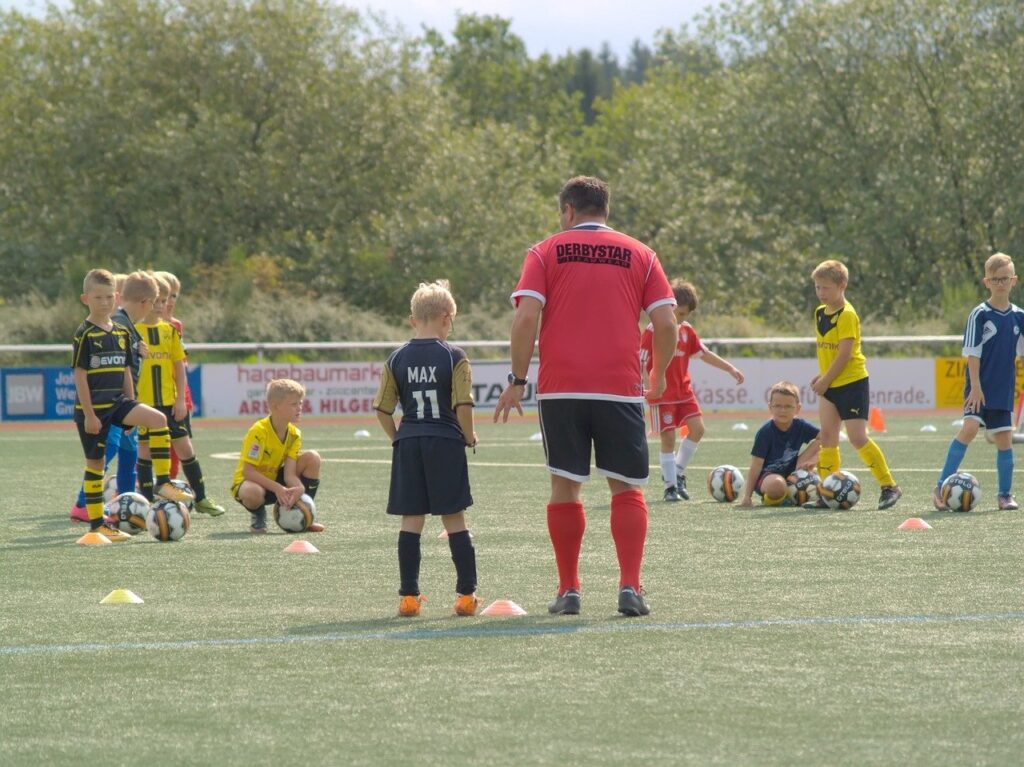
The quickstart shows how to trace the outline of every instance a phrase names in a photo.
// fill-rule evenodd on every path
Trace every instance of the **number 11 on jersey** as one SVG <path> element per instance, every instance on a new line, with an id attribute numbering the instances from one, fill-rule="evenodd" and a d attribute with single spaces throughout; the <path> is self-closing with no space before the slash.
<path id="1" fill-rule="evenodd" d="M 426 399 L 430 407 L 430 417 L 436 419 L 440 418 L 440 410 L 438 405 L 437 394 L 437 390 L 431 390 L 419 391 L 418 390 L 411 392 L 417 407 L 417 413 L 416 417 L 421 420 L 427 418 L 424 399 Z"/>

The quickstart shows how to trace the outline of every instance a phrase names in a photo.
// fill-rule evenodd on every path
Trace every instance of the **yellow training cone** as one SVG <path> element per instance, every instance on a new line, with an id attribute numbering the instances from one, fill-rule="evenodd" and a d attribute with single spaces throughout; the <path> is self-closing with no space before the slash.
<path id="1" fill-rule="evenodd" d="M 80 537 L 76 542 L 76 544 L 85 545 L 108 545 L 112 543 L 106 536 L 100 533 L 93 532 L 89 532 Z"/>
<path id="2" fill-rule="evenodd" d="M 144 600 L 131 591 L 126 589 L 116 589 L 108 594 L 105 598 L 101 600 L 100 604 L 143 604 Z"/>

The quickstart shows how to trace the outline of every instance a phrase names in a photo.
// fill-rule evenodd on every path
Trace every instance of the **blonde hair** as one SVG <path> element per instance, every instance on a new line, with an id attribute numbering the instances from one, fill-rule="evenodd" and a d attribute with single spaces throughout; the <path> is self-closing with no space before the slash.
<path id="1" fill-rule="evenodd" d="M 994 275 L 999 269 L 1006 267 L 1014 268 L 1013 260 L 1010 256 L 1004 253 L 998 252 L 989 257 L 985 263 L 985 273 L 986 277 Z"/>
<path id="2" fill-rule="evenodd" d="M 847 267 L 840 261 L 834 259 L 830 259 L 822 262 L 814 269 L 811 276 L 812 280 L 817 279 L 826 279 L 838 285 L 844 285 L 848 283 L 849 277 L 849 273 Z"/>
<path id="3" fill-rule="evenodd" d="M 164 277 L 159 272 L 149 271 L 147 273 L 156 283 L 158 290 L 158 297 L 165 299 L 170 295 L 171 289 L 170 285 Z"/>
<path id="4" fill-rule="evenodd" d="M 113 275 L 115 291 L 121 294 L 127 275 L 123 273 L 118 273 Z"/>
<path id="5" fill-rule="evenodd" d="M 410 302 L 411 313 L 414 319 L 423 322 L 438 318 L 448 314 L 455 316 L 457 312 L 456 304 L 450 290 L 449 280 L 440 279 L 432 283 L 421 283 L 413 295 Z"/>
<path id="6" fill-rule="evenodd" d="M 90 288 L 95 285 L 100 285 L 110 287 L 115 287 L 115 282 L 113 274 L 109 271 L 105 269 L 92 269 L 86 275 L 83 281 L 83 293 L 88 293 Z"/>
<path id="7" fill-rule="evenodd" d="M 159 294 L 159 288 L 156 279 L 151 275 L 142 271 L 136 271 L 125 276 L 124 282 L 121 291 L 122 301 L 141 301 L 147 299 L 156 299 Z"/>
<path id="8" fill-rule="evenodd" d="M 155 275 L 167 282 L 171 293 L 180 293 L 181 284 L 178 278 L 174 274 L 167 271 L 156 271 Z"/>
<path id="9" fill-rule="evenodd" d="M 698 294 L 694 285 L 686 280 L 677 279 L 672 282 L 671 287 L 678 306 L 686 306 L 691 312 L 696 311 L 698 304 Z"/>
<path id="10" fill-rule="evenodd" d="M 797 403 L 800 404 L 800 393 L 799 389 L 794 383 L 787 381 L 780 381 L 772 385 L 769 394 L 769 404 L 772 398 L 776 394 L 791 396 L 795 398 Z"/>
<path id="11" fill-rule="evenodd" d="M 301 399 L 305 397 L 306 391 L 305 387 L 300 383 L 292 379 L 274 379 L 267 384 L 266 391 L 266 398 L 269 404 L 280 401 L 290 395 L 298 395 Z"/>

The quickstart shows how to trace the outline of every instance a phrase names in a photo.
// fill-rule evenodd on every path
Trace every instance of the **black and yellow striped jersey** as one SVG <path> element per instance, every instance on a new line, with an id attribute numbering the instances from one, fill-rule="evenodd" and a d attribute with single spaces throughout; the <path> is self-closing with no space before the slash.
<path id="1" fill-rule="evenodd" d="M 143 361 L 139 378 L 137 397 L 143 403 L 158 407 L 173 407 L 177 392 L 174 375 L 175 364 L 184 361 L 186 357 L 180 332 L 167 322 L 161 321 L 155 324 L 140 323 L 135 326 L 148 347 L 149 354 Z"/>
<path id="2" fill-rule="evenodd" d="M 125 369 L 133 365 L 133 356 L 129 332 L 122 326 L 112 322 L 111 330 L 105 330 L 86 319 L 77 329 L 73 341 L 72 367 L 86 369 L 88 386 L 93 408 L 98 411 L 108 409 L 123 391 Z M 82 410 L 81 404 L 76 397 L 75 410 Z"/>

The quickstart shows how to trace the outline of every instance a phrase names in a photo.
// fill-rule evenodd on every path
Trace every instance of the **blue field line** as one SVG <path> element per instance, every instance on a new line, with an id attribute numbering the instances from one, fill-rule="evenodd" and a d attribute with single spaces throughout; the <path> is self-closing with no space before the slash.
<path id="1" fill-rule="evenodd" d="M 589 625 L 567 619 L 563 622 L 540 625 L 518 625 L 513 621 L 491 626 L 474 625 L 445 629 L 419 629 L 384 631 L 333 632 L 320 634 L 166 641 L 24 645 L 0 646 L 0 656 L 81 653 L 144 650 L 176 650 L 206 648 L 223 648 L 295 644 L 376 640 L 410 640 L 457 638 L 520 637 L 566 634 L 602 634 L 639 631 L 676 631 L 753 629 L 777 627 L 849 626 L 967 622 L 986 622 L 1024 620 L 1024 612 L 1001 613 L 958 615 L 912 615 L 821 617 L 678 623 L 652 623 L 632 619 L 610 624 Z"/>

